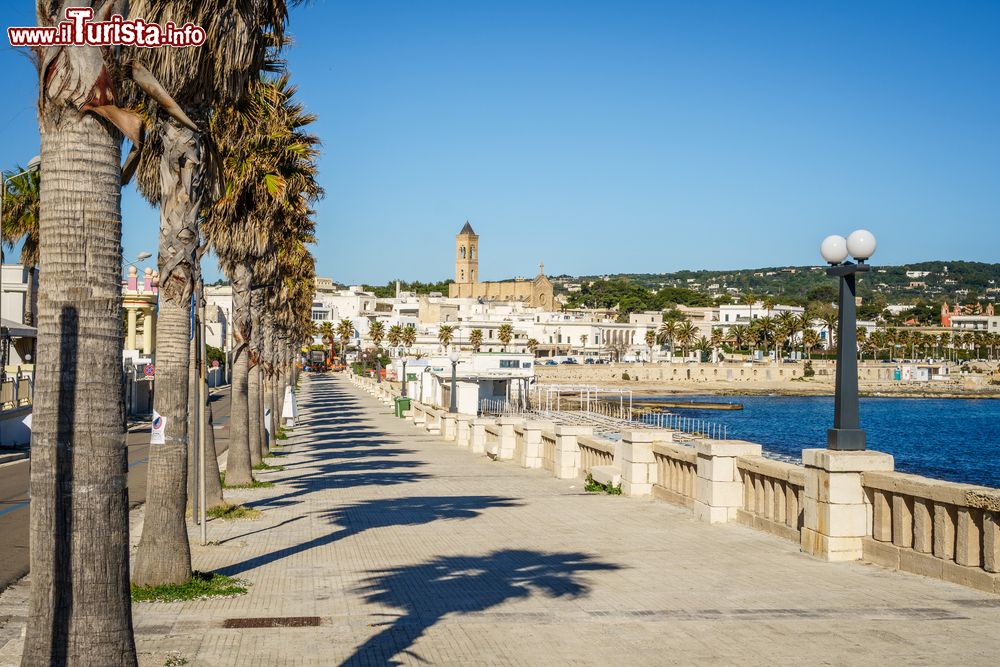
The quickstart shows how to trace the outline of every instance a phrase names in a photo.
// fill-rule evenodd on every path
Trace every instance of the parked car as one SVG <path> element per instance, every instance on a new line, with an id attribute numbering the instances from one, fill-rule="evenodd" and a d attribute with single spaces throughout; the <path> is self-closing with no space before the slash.
<path id="1" fill-rule="evenodd" d="M 587 358 L 584 363 L 590 365 L 594 364 L 596 363 L 594 358 Z"/>
<path id="2" fill-rule="evenodd" d="M 568 358 L 561 363 L 566 364 L 576 364 L 578 363 L 576 359 L 574 358 Z"/>
<path id="3" fill-rule="evenodd" d="M 555 361 L 556 360 L 551 359 L 547 360 L 543 365 L 549 366 L 554 366 L 559 364 Z"/>

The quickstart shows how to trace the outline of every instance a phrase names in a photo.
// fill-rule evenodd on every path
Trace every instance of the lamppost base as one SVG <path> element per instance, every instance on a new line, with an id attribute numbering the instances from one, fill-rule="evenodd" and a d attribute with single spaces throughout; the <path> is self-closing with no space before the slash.
<path id="1" fill-rule="evenodd" d="M 858 451 L 866 449 L 866 434 L 864 430 L 858 429 L 846 429 L 830 428 L 827 432 L 827 448 L 831 450 L 848 451 Z"/>

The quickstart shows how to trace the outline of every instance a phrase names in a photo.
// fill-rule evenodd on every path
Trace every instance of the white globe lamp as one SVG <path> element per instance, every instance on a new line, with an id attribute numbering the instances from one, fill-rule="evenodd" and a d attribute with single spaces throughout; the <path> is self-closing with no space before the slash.
<path id="1" fill-rule="evenodd" d="M 847 250 L 851 256 L 861 262 L 865 261 L 873 255 L 877 247 L 877 243 L 873 234 L 867 230 L 855 230 L 848 236 L 846 244 Z"/>
<path id="2" fill-rule="evenodd" d="M 848 256 L 848 241 L 844 237 L 837 235 L 832 235 L 827 237 L 822 241 L 820 250 L 821 254 L 825 261 L 832 265 L 836 265 L 845 261 Z"/>

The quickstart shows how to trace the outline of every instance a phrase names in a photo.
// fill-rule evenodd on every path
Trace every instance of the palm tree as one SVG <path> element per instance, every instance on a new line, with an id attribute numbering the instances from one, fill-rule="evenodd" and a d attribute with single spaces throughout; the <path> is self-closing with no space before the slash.
<path id="1" fill-rule="evenodd" d="M 398 350 L 403 338 L 403 328 L 397 324 L 390 327 L 387 334 L 386 339 L 390 346 L 394 351 Z"/>
<path id="2" fill-rule="evenodd" d="M 482 345 L 483 339 L 483 333 L 482 329 L 477 328 L 470 331 L 470 343 L 472 347 L 475 352 L 479 352 Z"/>
<path id="3" fill-rule="evenodd" d="M 811 359 L 811 349 L 820 343 L 819 335 L 815 330 L 810 328 L 805 330 L 803 333 L 803 347 L 807 355 L 807 357 Z"/>
<path id="4" fill-rule="evenodd" d="M 350 319 L 344 318 L 336 325 L 336 334 L 339 339 L 341 346 L 341 364 L 346 366 L 346 349 L 354 333 L 354 327 L 353 323 Z"/>
<path id="5" fill-rule="evenodd" d="M 226 187 L 224 195 L 209 208 L 203 224 L 205 235 L 233 286 L 234 349 L 230 443 L 227 467 L 227 482 L 244 486 L 252 481 L 250 443 L 249 378 L 250 354 L 253 349 L 250 284 L 276 264 L 276 252 L 287 234 L 288 227 L 310 219 L 312 202 L 323 193 L 316 182 L 317 139 L 306 132 L 306 127 L 316 120 L 294 100 L 295 90 L 284 76 L 273 80 L 263 79 L 252 84 L 248 99 L 238 105 L 217 111 L 212 118 L 213 141 L 219 146 Z M 283 361 L 283 378 L 290 377 L 290 354 Z M 288 349 L 288 339 L 282 336 L 282 346 Z"/>
<path id="6" fill-rule="evenodd" d="M 765 296 L 762 300 L 762 305 L 766 312 L 768 317 L 770 317 L 773 309 L 776 305 L 776 301 L 774 297 L 770 296 Z"/>
<path id="7" fill-rule="evenodd" d="M 660 326 L 658 333 L 658 338 L 660 342 L 669 344 L 669 350 L 671 361 L 673 357 L 673 344 L 676 336 L 678 325 L 676 321 L 672 320 L 665 320 Z"/>
<path id="8" fill-rule="evenodd" d="M 512 325 L 509 323 L 504 323 L 499 327 L 498 334 L 498 338 L 503 346 L 503 350 L 506 352 L 508 346 L 513 338 L 514 333 Z"/>
<path id="9" fill-rule="evenodd" d="M 722 345 L 725 338 L 722 329 L 718 327 L 714 327 L 711 332 L 711 336 L 710 341 L 713 355 L 716 360 L 718 360 L 718 350 Z"/>
<path id="10" fill-rule="evenodd" d="M 11 172 L 0 174 L 0 179 L 6 180 L 10 175 L 21 174 L 9 181 L 3 207 L 3 219 L 0 223 L 0 241 L 11 250 L 17 242 L 24 241 L 20 251 L 20 262 L 28 271 L 28 280 L 22 315 L 23 322 L 28 325 L 34 325 L 33 309 L 35 286 L 35 277 L 39 256 L 39 223 L 40 177 L 38 171 L 27 170 L 17 165 Z"/>
<path id="11" fill-rule="evenodd" d="M 527 349 L 534 355 L 536 352 L 539 342 L 536 338 L 529 338 L 526 343 Z"/>
<path id="12" fill-rule="evenodd" d="M 266 8 L 251 0 L 215 0 L 199 1 L 134 0 L 129 4 L 130 16 L 162 24 L 181 15 L 203 27 L 208 34 L 232 34 L 234 23 L 243 28 L 236 39 L 204 49 L 132 49 L 132 71 L 147 71 L 159 82 L 159 89 L 137 77 L 134 85 L 123 86 L 124 99 L 143 107 L 150 140 L 136 142 L 127 164 L 136 166 L 138 189 L 149 202 L 160 206 L 159 271 L 160 278 L 156 320 L 157 374 L 154 409 L 165 422 L 165 443 L 150 449 L 147 485 L 147 509 L 132 578 L 139 585 L 180 584 L 192 574 L 185 518 L 188 467 L 193 465 L 194 439 L 189 437 L 189 416 L 199 403 L 192 398 L 191 347 L 188 334 L 192 295 L 200 284 L 199 221 L 215 172 L 208 171 L 204 141 L 210 114 L 218 108 L 239 103 L 264 66 L 272 37 L 264 32 L 281 32 L 285 17 L 284 6 L 269 16 Z M 251 475 L 242 455 L 243 419 L 247 419 L 247 464 L 259 460 L 260 426 L 256 410 L 243 410 L 242 372 L 234 381 L 229 473 L 236 483 Z M 246 399 L 259 404 L 260 372 L 257 363 L 260 344 L 248 340 L 238 359 L 238 370 L 247 365 Z M 253 316 L 245 318 L 249 339 Z"/>
<path id="13" fill-rule="evenodd" d="M 712 349 L 711 341 L 702 334 L 695 342 L 694 349 L 699 352 L 699 361 L 704 361 L 705 355 L 710 353 Z"/>
<path id="14" fill-rule="evenodd" d="M 745 325 L 735 325 L 730 327 L 728 333 L 728 339 L 735 348 L 736 352 L 741 353 L 750 336 L 749 328 Z"/>
<path id="15" fill-rule="evenodd" d="M 863 351 L 868 342 L 868 330 L 862 326 L 858 326 L 856 329 L 856 338 L 859 349 L 858 350 L 861 360 L 863 360 Z"/>
<path id="16" fill-rule="evenodd" d="M 377 320 L 369 323 L 369 337 L 372 341 L 375 349 L 376 365 L 376 379 L 380 381 L 381 375 L 380 345 L 385 335 L 385 328 L 383 322 Z"/>
<path id="17" fill-rule="evenodd" d="M 46 265 L 39 278 L 38 330 L 30 479 L 31 587 L 22 665 L 137 664 L 132 628 L 129 572 L 128 511 L 121 355 L 123 343 L 120 273 L 121 249 L 121 125 L 138 141 L 140 119 L 119 106 L 115 94 L 126 71 L 120 49 L 39 48 L 38 119 L 44 175 L 40 182 L 38 225 L 39 252 Z M 39 25 L 53 26 L 62 20 L 66 2 L 38 2 L 36 7 Z"/>
<path id="18" fill-rule="evenodd" d="M 794 339 L 799 330 L 799 322 L 797 316 L 790 311 L 781 311 L 775 318 L 776 324 L 782 334 L 778 340 L 782 348 L 786 342 L 790 352 L 794 347 Z"/>
<path id="19" fill-rule="evenodd" d="M 774 340 L 776 328 L 774 320 L 769 316 L 765 316 L 759 318 L 752 323 L 751 328 L 756 334 L 757 339 L 764 348 L 764 355 L 769 357 L 770 347 L 770 342 Z"/>
<path id="20" fill-rule="evenodd" d="M 653 362 L 653 348 L 656 342 L 657 335 L 655 330 L 649 329 L 645 333 L 644 340 L 648 348 L 649 354 L 649 362 Z"/>
<path id="21" fill-rule="evenodd" d="M 415 345 L 417 337 L 417 333 L 415 325 L 409 324 L 403 328 L 402 335 L 402 342 L 406 349 L 408 355 L 411 347 Z"/>
<path id="22" fill-rule="evenodd" d="M 827 349 L 832 351 L 836 346 L 835 331 L 838 321 L 838 311 L 834 308 L 830 307 L 823 310 L 818 317 L 824 324 L 827 330 Z"/>
<path id="23" fill-rule="evenodd" d="M 327 354 L 328 363 L 332 362 L 335 355 L 334 346 L 336 339 L 336 334 L 332 322 L 328 321 L 323 321 L 318 328 L 318 333 L 321 337 L 323 344 L 328 348 L 328 356 Z"/>
<path id="24" fill-rule="evenodd" d="M 682 321 L 677 327 L 675 334 L 675 338 L 682 348 L 684 358 L 688 358 L 688 351 L 694 342 L 697 335 L 697 327 L 689 321 Z"/>
<path id="25" fill-rule="evenodd" d="M 758 299 L 757 295 L 752 292 L 747 291 L 740 298 L 740 304 L 749 306 L 749 315 L 748 319 L 751 324 L 753 321 L 752 310 L 754 306 Z"/>
<path id="26" fill-rule="evenodd" d="M 439 326 L 438 335 L 438 340 L 446 353 L 451 344 L 454 336 L 454 326 L 443 324 Z"/>
<path id="27" fill-rule="evenodd" d="M 808 312 L 804 312 L 795 318 L 794 327 L 795 333 L 803 333 L 808 330 L 809 330 L 812 325 L 812 318 Z M 805 351 L 804 346 L 801 350 Z"/>

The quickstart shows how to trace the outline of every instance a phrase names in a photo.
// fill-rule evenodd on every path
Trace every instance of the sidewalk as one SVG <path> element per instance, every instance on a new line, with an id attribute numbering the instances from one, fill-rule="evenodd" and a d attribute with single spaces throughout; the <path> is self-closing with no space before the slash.
<path id="1" fill-rule="evenodd" d="M 185 658 L 188 665 L 579 664 L 606 665 L 720 663 L 765 664 L 904 662 L 994 664 L 1000 648 L 1000 598 L 958 586 L 861 564 L 831 564 L 810 559 L 791 544 L 736 525 L 708 526 L 666 503 L 585 494 L 579 481 L 560 480 L 471 454 L 391 416 L 388 409 L 337 376 L 302 376 L 299 426 L 283 451 L 284 471 L 261 475 L 277 484 L 274 488 L 227 492 L 227 497 L 264 510 L 257 522 L 210 522 L 208 547 L 197 546 L 197 532 L 192 532 L 195 568 L 238 576 L 252 583 L 247 596 L 172 604 L 136 604 L 134 614 L 140 664 L 161 667 L 171 655 Z M 291 624 L 302 627 L 228 627 Z"/>

